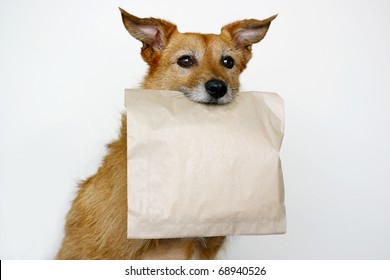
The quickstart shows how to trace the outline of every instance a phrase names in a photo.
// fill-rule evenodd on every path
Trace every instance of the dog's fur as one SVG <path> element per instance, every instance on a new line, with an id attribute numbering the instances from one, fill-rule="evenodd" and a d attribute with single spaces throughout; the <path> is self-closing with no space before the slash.
<path id="1" fill-rule="evenodd" d="M 245 68 L 252 55 L 251 46 L 263 39 L 272 21 L 276 16 L 260 21 L 254 19 L 238 21 L 223 27 L 220 35 L 192 33 L 180 33 L 175 25 L 166 21 L 152 18 L 136 18 L 120 8 L 124 25 L 130 34 L 143 43 L 141 55 L 150 67 L 142 85 L 143 89 L 155 89 L 178 90 L 193 101 L 207 103 L 227 103 L 233 100 L 239 89 L 239 75 Z M 57 258 L 63 259 L 214 259 L 226 237 L 191 238 L 187 239 L 127 240 L 127 223 L 126 116 L 123 115 L 119 139 L 108 145 L 108 153 L 97 173 L 81 183 L 78 194 L 67 216 L 65 236 Z M 211 96 L 204 85 L 214 78 L 226 84 L 226 93 L 221 97 L 216 98 Z M 234 60 L 232 65 L 231 61 L 223 61 L 227 56 Z"/>

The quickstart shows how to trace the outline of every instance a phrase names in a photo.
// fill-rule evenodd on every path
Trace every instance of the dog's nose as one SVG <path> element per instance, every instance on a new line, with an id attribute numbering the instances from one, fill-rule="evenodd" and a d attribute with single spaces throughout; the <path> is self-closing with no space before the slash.
<path id="1" fill-rule="evenodd" d="M 227 86 L 225 82 L 221 80 L 215 79 L 211 79 L 213 80 L 209 80 L 205 85 L 205 87 L 208 93 L 213 97 L 217 99 L 221 98 L 222 97 L 226 94 L 227 90 Z"/>

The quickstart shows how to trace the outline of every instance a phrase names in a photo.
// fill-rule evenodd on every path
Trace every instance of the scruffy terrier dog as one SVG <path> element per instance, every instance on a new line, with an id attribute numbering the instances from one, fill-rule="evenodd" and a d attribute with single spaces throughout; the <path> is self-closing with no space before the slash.
<path id="1" fill-rule="evenodd" d="M 239 90 L 239 75 L 245 68 L 251 57 L 252 44 L 256 43 L 263 39 L 267 32 L 271 22 L 276 16 L 263 20 L 248 19 L 234 22 L 223 27 L 220 34 L 180 33 L 175 25 L 167 21 L 153 18 L 138 18 L 120 9 L 124 25 L 131 35 L 142 42 L 141 56 L 150 67 L 142 85 L 142 89 L 169 90 L 181 91 L 187 98 L 196 102 L 222 104 L 232 101 Z M 78 194 L 67 216 L 64 240 L 57 256 L 58 259 L 214 259 L 224 242 L 225 237 L 190 238 L 182 239 L 137 240 L 127 239 L 127 199 L 126 118 L 123 114 L 119 139 L 108 145 L 108 152 L 96 174 L 81 183 Z"/>

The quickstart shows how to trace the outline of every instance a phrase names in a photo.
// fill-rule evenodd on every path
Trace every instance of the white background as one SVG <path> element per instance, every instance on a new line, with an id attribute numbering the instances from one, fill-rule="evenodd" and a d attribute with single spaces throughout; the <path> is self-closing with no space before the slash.
<path id="1" fill-rule="evenodd" d="M 390 259 L 390 6 L 390 1 L 303 0 L 291 1 L 169 1 L 37 0 L 33 1 L 1 0 L 0 5 L 0 259 L 46 259 L 54 257 L 63 236 L 64 218 L 76 191 L 76 183 L 95 172 L 105 152 L 104 145 L 116 137 L 123 105 L 123 89 L 137 87 L 147 68 L 139 55 L 141 44 L 129 35 L 122 25 L 118 5 L 140 17 L 160 17 L 176 23 L 182 32 L 192 31 L 218 33 L 221 26 L 234 20 L 248 18 L 264 18 L 279 13 L 265 39 L 253 48 L 254 56 L 241 78 L 242 90 L 276 91 L 284 98 L 286 110 L 286 134 L 281 154 L 285 179 L 288 232 L 282 236 L 232 237 L 221 255 L 222 259 Z"/>

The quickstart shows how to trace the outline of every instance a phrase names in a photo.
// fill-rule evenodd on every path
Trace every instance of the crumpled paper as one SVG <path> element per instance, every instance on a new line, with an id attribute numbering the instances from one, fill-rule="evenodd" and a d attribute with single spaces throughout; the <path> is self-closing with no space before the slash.
<path id="1" fill-rule="evenodd" d="M 128 238 L 169 238 L 209 236 L 279 234 L 286 232 L 286 220 L 284 200 L 284 186 L 279 152 L 284 134 L 284 118 L 283 101 L 277 94 L 261 92 L 241 92 L 232 103 L 221 105 L 206 105 L 189 101 L 181 92 L 156 90 L 140 90 L 126 90 L 125 97 L 127 112 L 128 221 Z"/>

